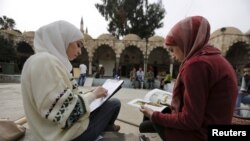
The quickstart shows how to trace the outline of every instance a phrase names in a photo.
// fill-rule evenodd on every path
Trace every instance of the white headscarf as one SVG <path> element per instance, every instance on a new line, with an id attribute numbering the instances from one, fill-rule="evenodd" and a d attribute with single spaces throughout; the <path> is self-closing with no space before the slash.
<path id="1" fill-rule="evenodd" d="M 72 66 L 70 62 L 66 53 L 69 43 L 74 42 L 78 40 L 83 39 L 83 35 L 80 31 L 80 30 L 70 23 L 69 23 L 65 21 L 57 21 L 50 24 L 44 26 L 40 28 L 35 32 L 34 45 L 35 51 L 36 53 L 43 52 L 47 52 L 57 57 L 65 66 L 69 72 L 72 70 Z"/>

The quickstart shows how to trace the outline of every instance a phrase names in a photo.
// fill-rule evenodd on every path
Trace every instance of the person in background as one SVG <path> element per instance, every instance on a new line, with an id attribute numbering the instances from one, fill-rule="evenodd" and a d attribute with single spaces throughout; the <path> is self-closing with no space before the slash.
<path id="1" fill-rule="evenodd" d="M 130 77 L 131 87 L 136 88 L 136 83 L 135 85 L 136 77 L 136 69 L 137 68 L 133 67 L 130 72 Z"/>
<path id="2" fill-rule="evenodd" d="M 164 141 L 204 141 L 208 140 L 208 125 L 227 125 L 231 124 L 232 118 L 234 111 L 237 94 L 237 81 L 234 70 L 231 65 L 221 54 L 219 50 L 208 43 L 210 36 L 210 24 L 203 16 L 191 16 L 179 21 L 170 31 L 166 37 L 165 43 L 172 57 L 181 62 L 178 76 L 175 83 L 172 100 L 169 112 L 165 113 L 154 111 L 152 109 L 142 106 L 139 110 L 150 119 L 155 129 Z"/>
<path id="3" fill-rule="evenodd" d="M 148 71 L 146 76 L 147 76 L 148 89 L 153 89 L 154 87 L 154 75 L 153 68 L 151 67 L 149 67 Z"/>
<path id="4" fill-rule="evenodd" d="M 241 79 L 241 84 L 238 96 L 237 97 L 236 104 L 236 108 L 239 108 L 241 105 L 241 103 L 246 104 L 250 104 L 250 63 L 249 63 L 245 65 L 243 69 L 243 77 Z M 239 111 L 235 113 L 238 114 L 240 116 L 241 116 Z"/>
<path id="5" fill-rule="evenodd" d="M 169 72 L 170 71 L 166 71 L 165 77 L 161 79 L 160 85 L 160 89 L 164 89 L 164 85 L 169 84 L 167 83 L 171 83 L 172 78 Z"/>
<path id="6" fill-rule="evenodd" d="M 121 70 L 122 72 L 121 67 L 122 66 L 119 66 L 116 73 L 116 76 L 119 80 L 121 76 Z"/>
<path id="7" fill-rule="evenodd" d="M 86 78 L 86 74 L 87 68 L 85 64 L 80 64 L 79 66 L 80 72 L 80 76 L 78 80 L 78 84 L 79 86 L 83 86 L 85 82 Z"/>
<path id="8" fill-rule="evenodd" d="M 112 78 L 116 78 L 116 67 L 114 67 L 112 71 L 113 72 L 112 76 L 114 77 Z"/>
<path id="9" fill-rule="evenodd" d="M 103 66 L 101 65 L 99 66 L 101 66 L 99 71 L 100 77 L 101 78 L 103 78 L 105 73 L 105 70 Z"/>
<path id="10" fill-rule="evenodd" d="M 85 93 L 79 89 L 77 84 L 71 73 L 72 67 L 70 61 L 74 60 L 81 52 L 83 35 L 77 27 L 66 21 L 57 21 L 41 27 L 35 32 L 34 43 L 35 54 L 30 57 L 25 63 L 21 75 L 21 88 L 25 114 L 27 118 L 29 128 L 32 135 L 36 141 L 94 141 L 103 131 L 117 131 L 121 128 L 114 123 L 119 113 L 121 104 L 118 99 L 111 99 L 105 102 L 104 104 L 94 111 L 90 112 L 90 104 L 94 99 L 105 97 L 107 94 L 107 90 L 100 86 L 95 88 L 95 89 Z"/>
<path id="11" fill-rule="evenodd" d="M 140 67 L 136 73 L 136 77 L 138 82 L 139 82 L 139 86 L 142 90 L 143 89 L 144 79 L 144 72 L 141 67 Z"/>

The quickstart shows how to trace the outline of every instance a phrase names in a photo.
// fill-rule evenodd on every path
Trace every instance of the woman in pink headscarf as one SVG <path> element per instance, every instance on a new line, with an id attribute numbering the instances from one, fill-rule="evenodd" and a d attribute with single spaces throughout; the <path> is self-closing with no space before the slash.
<path id="1" fill-rule="evenodd" d="M 194 16 L 192 17 L 188 17 L 180 21 L 174 26 L 166 37 L 165 43 L 169 51 L 173 58 L 181 62 L 179 72 L 173 93 L 173 98 L 169 113 L 165 113 L 157 112 L 142 106 L 140 110 L 146 116 L 150 118 L 156 130 L 164 141 L 203 141 L 207 140 L 208 134 L 208 125 L 231 124 L 231 121 L 234 109 L 237 93 L 237 82 L 234 70 L 227 60 L 223 57 L 218 49 L 208 44 L 208 41 L 210 37 L 210 26 L 208 21 L 204 17 L 198 16 Z"/>

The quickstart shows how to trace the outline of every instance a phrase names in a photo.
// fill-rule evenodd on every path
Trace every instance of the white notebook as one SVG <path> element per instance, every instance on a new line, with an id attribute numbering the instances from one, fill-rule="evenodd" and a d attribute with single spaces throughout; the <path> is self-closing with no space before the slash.
<path id="1" fill-rule="evenodd" d="M 102 86 L 103 87 L 108 90 L 107 95 L 106 97 L 102 98 L 95 99 L 90 105 L 90 110 L 91 112 L 98 108 L 100 106 L 111 97 L 120 89 L 124 81 L 124 80 L 108 79 L 107 79 Z"/>

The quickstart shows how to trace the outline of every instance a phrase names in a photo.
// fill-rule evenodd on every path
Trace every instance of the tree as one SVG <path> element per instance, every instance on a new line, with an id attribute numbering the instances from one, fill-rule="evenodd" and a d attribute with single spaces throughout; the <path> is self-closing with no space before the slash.
<path id="1" fill-rule="evenodd" d="M 0 29 L 8 30 L 7 29 L 13 30 L 15 26 L 16 23 L 15 22 L 12 18 L 8 18 L 7 16 L 2 16 L 4 17 L 0 17 L 0 24 L 1 28 Z"/>
<path id="2" fill-rule="evenodd" d="M 118 38 L 121 36 L 123 36 L 131 33 L 139 35 L 142 38 L 147 38 L 154 35 L 155 34 L 154 30 L 162 27 L 164 23 L 160 21 L 164 18 L 165 13 L 165 9 L 162 5 L 162 1 L 160 0 L 156 3 L 148 4 L 148 0 L 101 0 L 102 4 L 97 3 L 95 5 L 98 10 L 108 23 L 108 27 L 107 29 L 110 33 Z"/>

